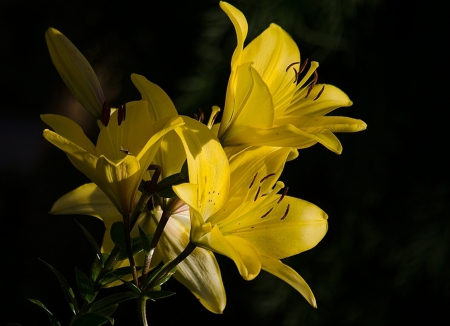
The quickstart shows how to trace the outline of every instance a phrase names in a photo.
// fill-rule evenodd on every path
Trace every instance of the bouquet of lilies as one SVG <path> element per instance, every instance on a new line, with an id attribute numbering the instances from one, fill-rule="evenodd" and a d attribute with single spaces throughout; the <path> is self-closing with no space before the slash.
<path id="1" fill-rule="evenodd" d="M 79 50 L 60 32 L 51 28 L 45 34 L 52 61 L 71 92 L 84 108 L 97 119 L 99 132 L 97 141 L 94 145 L 75 122 L 63 116 L 47 114 L 41 118 L 51 129 L 44 130 L 43 135 L 51 143 L 66 153 L 72 164 L 92 181 L 77 188 L 57 200 L 51 210 L 51 214 L 80 214 L 93 216 L 103 221 L 105 228 L 103 241 L 100 247 L 86 229 L 80 225 L 91 244 L 96 256 L 88 275 L 76 269 L 76 281 L 83 303 L 79 306 L 72 290 L 62 275 L 46 262 L 60 282 L 73 313 L 71 325 L 99 325 L 113 322 L 111 315 L 122 301 L 137 300 L 140 325 L 147 325 L 146 306 L 147 300 L 157 300 L 174 294 L 161 289 L 171 275 L 190 290 L 205 308 L 214 313 L 222 313 L 227 303 L 220 270 L 214 252 L 226 256 L 233 260 L 241 276 L 246 280 L 251 280 L 264 270 L 285 281 L 301 294 L 315 308 L 316 301 L 310 288 L 300 275 L 280 260 L 314 247 L 327 233 L 327 214 L 314 204 L 287 195 L 288 189 L 279 179 L 285 164 L 298 156 L 298 150 L 320 143 L 335 153 L 341 153 L 342 148 L 335 132 L 359 132 L 367 127 L 363 121 L 346 117 L 326 116 L 331 110 L 353 104 L 347 95 L 335 86 L 318 83 L 317 62 L 301 61 L 297 45 L 279 25 L 272 24 L 244 48 L 248 25 L 243 13 L 226 2 L 220 2 L 220 6 L 230 19 L 236 30 L 237 42 L 231 61 L 231 70 L 221 122 L 215 122 L 221 108 L 214 105 L 209 120 L 205 122 L 203 113 L 193 118 L 179 115 L 169 96 L 159 87 L 140 75 L 132 74 L 131 79 L 143 98 L 112 108 L 108 105 L 95 72 Z M 125 291 L 97 300 L 96 296 L 101 288 L 125 284 Z M 53 325 L 60 325 L 54 316 L 39 300 L 30 300 L 46 310 Z"/>

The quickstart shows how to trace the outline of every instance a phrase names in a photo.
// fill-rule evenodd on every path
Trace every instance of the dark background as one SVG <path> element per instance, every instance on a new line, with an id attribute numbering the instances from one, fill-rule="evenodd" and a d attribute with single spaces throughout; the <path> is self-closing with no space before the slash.
<path id="1" fill-rule="evenodd" d="M 318 145 L 301 151 L 298 159 L 287 164 L 281 179 L 291 188 L 289 194 L 315 203 L 329 214 L 329 232 L 316 248 L 284 261 L 302 275 L 311 287 L 318 301 L 318 310 L 311 308 L 300 294 L 272 275 L 263 272 L 251 283 L 241 279 L 232 261 L 218 256 L 227 293 L 227 306 L 222 316 L 207 312 L 189 292 L 173 279 L 164 289 L 177 292 L 176 296 L 147 305 L 151 324 L 167 323 L 287 325 L 437 323 L 445 314 L 450 302 L 449 243 L 450 238 L 448 162 L 445 158 L 447 134 L 446 114 L 448 110 L 447 54 L 443 51 L 449 40 L 444 32 L 447 21 L 444 9 L 432 1 L 415 5 L 383 0 L 313 1 L 242 0 L 229 2 L 244 12 L 249 23 L 249 41 L 274 21 L 290 33 L 299 46 L 303 58 L 320 61 L 319 82 L 333 84 L 344 90 L 354 102 L 353 107 L 339 109 L 335 114 L 363 119 L 368 125 L 368 130 L 355 134 L 339 134 L 345 151 L 339 156 Z M 92 251 L 73 219 L 80 221 L 101 241 L 102 222 L 90 217 L 78 216 L 52 216 L 47 213 L 56 199 L 88 180 L 72 166 L 63 153 L 44 141 L 41 135 L 45 126 L 38 117 L 43 113 L 56 113 L 68 116 L 80 123 L 90 136 L 95 135 L 95 127 L 67 90 L 51 62 L 43 35 L 50 25 L 60 30 L 84 53 L 96 70 L 111 105 L 140 98 L 129 78 L 130 73 L 140 73 L 163 88 L 174 101 L 179 112 L 192 116 L 200 107 L 208 114 L 212 105 L 223 106 L 231 56 L 235 46 L 235 29 L 215 1 L 170 2 L 156 1 L 32 1 L 1 1 L 0 8 L 0 87 L 1 97 L 0 140 L 0 204 L 2 237 L 1 322 L 25 325 L 47 324 L 48 319 L 44 312 L 25 298 L 39 299 L 55 314 L 64 326 L 70 318 L 70 312 L 54 275 L 37 258 L 42 258 L 60 271 L 75 288 L 74 266 L 88 272 Z M 135 302 L 126 302 L 115 313 L 116 325 L 136 324 Z"/>

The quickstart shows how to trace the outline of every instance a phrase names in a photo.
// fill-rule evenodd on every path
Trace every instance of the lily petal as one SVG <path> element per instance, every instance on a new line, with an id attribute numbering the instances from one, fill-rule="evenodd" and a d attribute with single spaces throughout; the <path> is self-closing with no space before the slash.
<path id="1" fill-rule="evenodd" d="M 261 255 L 262 269 L 276 276 L 284 281 L 290 285 L 299 292 L 300 292 L 305 299 L 309 302 L 312 307 L 317 308 L 316 300 L 309 286 L 299 274 L 294 270 L 280 261 L 274 258 L 265 255 Z"/>

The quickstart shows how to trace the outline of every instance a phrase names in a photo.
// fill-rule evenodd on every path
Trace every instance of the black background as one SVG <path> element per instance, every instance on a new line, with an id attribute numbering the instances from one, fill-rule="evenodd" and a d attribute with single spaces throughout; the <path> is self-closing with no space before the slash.
<path id="1" fill-rule="evenodd" d="M 311 308 L 298 292 L 265 271 L 252 282 L 243 281 L 231 260 L 218 256 L 227 293 L 227 306 L 222 316 L 207 312 L 189 292 L 173 279 L 164 289 L 177 292 L 176 296 L 147 305 L 151 324 L 195 323 L 199 325 L 218 324 L 252 325 L 437 323 L 450 304 L 449 242 L 450 238 L 448 161 L 444 158 L 448 143 L 446 117 L 448 110 L 447 54 L 448 36 L 444 34 L 447 18 L 439 4 L 432 1 L 417 4 L 378 0 L 320 1 L 268 1 L 231 1 L 245 14 L 249 23 L 249 41 L 274 21 L 290 33 L 299 46 L 303 58 L 320 61 L 319 82 L 333 84 L 344 90 L 354 102 L 353 107 L 339 109 L 335 114 L 363 119 L 369 126 L 363 133 L 338 135 L 345 148 L 339 157 L 319 145 L 301 151 L 298 159 L 287 164 L 281 178 L 290 188 L 289 194 L 315 203 L 329 214 L 329 232 L 316 248 L 284 261 L 302 275 L 311 287 L 318 301 L 318 310 Z M 71 316 L 55 276 L 39 261 L 38 256 L 53 265 L 75 286 L 74 267 L 88 272 L 92 251 L 73 219 L 80 221 L 100 240 L 103 232 L 101 221 L 86 216 L 52 216 L 47 213 L 56 199 L 88 180 L 72 166 L 63 153 L 46 142 L 41 135 L 45 126 L 38 116 L 43 113 L 56 113 L 68 116 L 80 123 L 89 135 L 95 135 L 95 126 L 70 95 L 52 64 L 46 48 L 44 33 L 49 26 L 59 29 L 85 54 L 99 75 L 111 105 L 140 98 L 129 78 L 130 73 L 140 73 L 163 88 L 174 101 L 180 113 L 192 116 L 199 107 L 208 113 L 212 105 L 223 106 L 231 56 L 235 46 L 235 31 L 216 1 L 177 2 L 149 1 L 1 1 L 0 8 L 0 140 L 0 204 L 2 237 L 1 322 L 25 325 L 45 324 L 48 320 L 44 312 L 25 298 L 40 299 L 66 325 Z M 115 313 L 116 325 L 133 325 L 137 323 L 135 302 L 126 302 Z"/>

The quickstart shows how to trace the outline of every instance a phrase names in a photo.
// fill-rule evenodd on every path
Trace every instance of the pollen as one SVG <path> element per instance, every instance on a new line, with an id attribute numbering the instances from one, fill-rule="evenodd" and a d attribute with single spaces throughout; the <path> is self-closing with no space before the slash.
<path id="1" fill-rule="evenodd" d="M 249 187 L 249 189 L 253 186 L 254 182 L 255 181 L 258 174 L 258 172 L 256 172 L 255 176 L 254 176 L 252 181 Z"/>
<path id="2" fill-rule="evenodd" d="M 262 218 L 266 217 L 273 209 L 273 206 L 269 211 L 262 216 L 260 217 Z"/>
<path id="3" fill-rule="evenodd" d="M 268 175 L 261 179 L 260 182 L 261 183 L 272 176 L 276 175 L 274 174 L 276 173 L 272 173 Z"/>
<path id="4" fill-rule="evenodd" d="M 278 201 L 277 200 L 277 204 L 278 204 L 283 200 L 289 189 L 289 187 L 285 187 L 285 188 L 282 195 Z"/>
<path id="5" fill-rule="evenodd" d="M 108 106 L 106 101 L 104 101 L 102 106 L 101 121 L 104 126 L 107 127 L 109 123 L 111 112 L 111 110 L 109 106 Z"/>
<path id="6" fill-rule="evenodd" d="M 256 201 L 260 192 L 261 188 L 262 187 L 258 187 L 258 189 L 254 199 L 254 201 Z"/>
<path id="7" fill-rule="evenodd" d="M 325 88 L 325 85 L 323 85 L 321 89 L 317 95 L 313 100 L 314 101 L 316 101 L 322 94 Z"/>
<path id="8" fill-rule="evenodd" d="M 289 213 L 290 205 L 289 203 L 287 207 L 287 208 L 284 214 L 281 218 L 280 220 L 284 220 L 288 214 Z"/>

